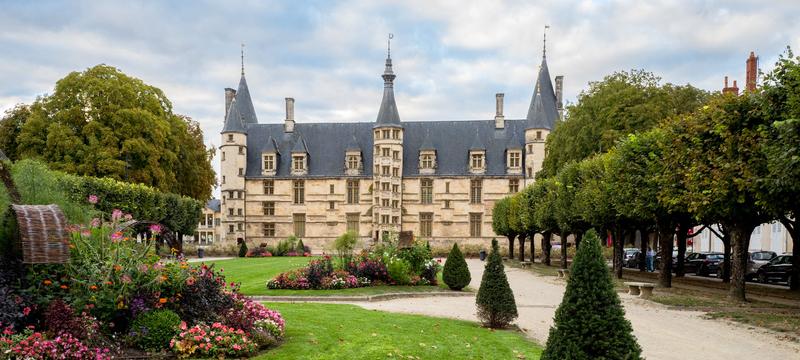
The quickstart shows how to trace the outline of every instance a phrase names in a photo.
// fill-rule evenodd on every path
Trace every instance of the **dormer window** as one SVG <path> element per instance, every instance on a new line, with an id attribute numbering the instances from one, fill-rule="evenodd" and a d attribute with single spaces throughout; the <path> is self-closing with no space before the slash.
<path id="1" fill-rule="evenodd" d="M 262 155 L 263 165 L 262 174 L 266 176 L 274 176 L 276 173 L 276 153 L 266 153 Z"/>
<path id="2" fill-rule="evenodd" d="M 436 155 L 435 151 L 431 150 L 424 150 L 420 151 L 419 160 L 419 170 L 420 174 L 432 174 L 435 172 L 436 164 Z"/>
<path id="3" fill-rule="evenodd" d="M 306 175 L 308 170 L 307 163 L 307 154 L 303 153 L 296 153 L 292 155 L 292 169 L 291 171 L 292 175 Z"/>
<path id="4" fill-rule="evenodd" d="M 507 172 L 511 174 L 521 174 L 522 170 L 521 163 L 522 155 L 520 150 L 507 150 Z"/>
<path id="5" fill-rule="evenodd" d="M 347 151 L 345 155 L 345 173 L 348 175 L 360 175 L 363 169 L 362 160 L 360 151 Z"/>
<path id="6" fill-rule="evenodd" d="M 479 150 L 470 151 L 469 158 L 469 169 L 471 173 L 475 173 L 480 174 L 486 172 L 485 151 Z"/>

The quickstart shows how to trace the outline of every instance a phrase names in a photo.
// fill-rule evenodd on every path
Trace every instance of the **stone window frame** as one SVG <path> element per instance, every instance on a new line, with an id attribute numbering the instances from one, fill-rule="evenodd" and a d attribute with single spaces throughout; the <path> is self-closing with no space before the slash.
<path id="1" fill-rule="evenodd" d="M 419 237 L 432 237 L 433 219 L 433 212 L 423 212 L 419 214 L 419 221 L 420 225 L 419 230 L 420 228 Z"/>
<path id="2" fill-rule="evenodd" d="M 419 161 L 418 166 L 420 174 L 434 174 L 437 167 L 437 160 L 436 151 L 432 150 L 423 150 L 419 152 Z"/>
<path id="3" fill-rule="evenodd" d="M 305 204 L 305 180 L 293 180 L 293 204 Z"/>
<path id="4" fill-rule="evenodd" d="M 347 175 L 360 175 L 363 169 L 361 153 L 354 151 L 347 151 L 345 155 L 345 171 Z"/>
<path id="5" fill-rule="evenodd" d="M 434 183 L 433 179 L 427 178 L 420 179 L 420 204 L 433 204 L 433 197 L 434 189 L 433 185 Z"/>
<path id="6" fill-rule="evenodd" d="M 306 175 L 308 171 L 308 157 L 306 153 L 292 153 L 291 174 L 294 175 Z"/>
<path id="7" fill-rule="evenodd" d="M 274 195 L 274 193 L 275 185 L 274 180 L 264 180 L 263 183 L 264 194 L 267 195 Z"/>
<path id="8" fill-rule="evenodd" d="M 277 154 L 273 152 L 269 152 L 265 153 L 262 153 L 262 175 L 269 176 L 275 176 L 277 169 Z"/>
<path id="9" fill-rule="evenodd" d="M 470 179 L 470 204 L 480 204 L 482 201 L 482 179 Z"/>
<path id="10" fill-rule="evenodd" d="M 517 169 L 522 167 L 522 154 L 521 150 L 515 149 L 510 149 L 507 153 L 507 163 L 508 168 Z"/>
<path id="11" fill-rule="evenodd" d="M 293 230 L 295 236 L 300 238 L 305 237 L 306 227 L 306 213 L 293 213 Z"/>
<path id="12" fill-rule="evenodd" d="M 485 173 L 487 164 L 486 158 L 486 154 L 485 150 L 471 150 L 469 153 L 469 159 L 468 157 L 469 165 L 469 169 L 471 173 L 477 174 L 481 174 Z"/>
<path id="13" fill-rule="evenodd" d="M 275 202 L 273 201 L 263 201 L 262 203 L 263 215 L 268 216 L 274 216 L 275 214 Z"/>
<path id="14" fill-rule="evenodd" d="M 482 223 L 483 213 L 469 213 L 470 233 L 470 237 L 482 237 Z"/>
<path id="15" fill-rule="evenodd" d="M 346 216 L 346 227 L 347 231 L 351 231 L 357 234 L 359 233 L 360 217 L 360 213 L 347 213 Z"/>
<path id="16" fill-rule="evenodd" d="M 276 235 L 276 230 L 275 223 L 263 223 L 262 226 L 262 233 L 264 237 L 275 237 Z"/>
<path id="17" fill-rule="evenodd" d="M 347 193 L 347 204 L 358 204 L 360 199 L 360 184 L 358 179 L 348 179 L 346 183 Z"/>
<path id="18" fill-rule="evenodd" d="M 513 179 L 509 179 L 509 193 L 513 194 L 519 192 L 519 186 L 520 182 L 519 179 L 515 178 L 511 178 Z"/>

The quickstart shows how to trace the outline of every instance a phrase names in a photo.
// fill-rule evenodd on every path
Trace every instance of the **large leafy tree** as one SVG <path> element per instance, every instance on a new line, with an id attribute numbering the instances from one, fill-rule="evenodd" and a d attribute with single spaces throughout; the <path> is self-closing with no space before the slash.
<path id="1" fill-rule="evenodd" d="M 561 169 L 556 176 L 557 194 L 554 204 L 553 210 L 560 229 L 562 230 L 564 239 L 566 239 L 566 235 L 571 233 L 575 235 L 575 243 L 578 247 L 584 232 L 590 228 L 590 224 L 582 217 L 576 205 L 575 197 L 582 187 L 582 179 L 580 175 L 578 162 L 570 162 Z M 566 254 L 565 247 L 562 246 L 562 257 Z M 566 244 L 565 240 L 562 243 Z"/>
<path id="2" fill-rule="evenodd" d="M 509 224 L 509 210 L 511 199 L 510 197 L 504 197 L 494 203 L 494 206 L 492 212 L 492 227 L 495 234 L 506 236 L 509 242 L 509 258 L 514 258 L 514 240 L 517 235 L 511 228 Z"/>
<path id="3" fill-rule="evenodd" d="M 764 180 L 760 183 L 762 188 L 760 201 L 763 206 L 788 229 L 793 241 L 793 280 L 790 284 L 791 290 L 800 291 L 800 221 L 800 204 L 797 200 L 800 196 L 800 134 L 800 57 L 795 57 L 789 48 L 786 53 L 780 57 L 774 69 L 766 76 L 762 94 L 764 99 L 765 113 L 772 122 L 771 126 L 765 129 L 765 135 L 769 140 L 764 142 L 763 151 L 767 161 L 767 174 Z"/>
<path id="4" fill-rule="evenodd" d="M 518 216 L 520 225 L 524 233 L 530 238 L 531 244 L 531 262 L 535 262 L 535 234 L 540 233 L 540 229 L 535 221 L 535 210 L 538 205 L 538 199 L 533 191 L 533 186 L 528 186 L 520 192 L 515 195 L 519 200 L 520 208 L 519 206 Z M 544 251 L 545 244 L 543 238 L 542 249 Z M 542 233 L 543 236 L 548 236 L 550 235 Z"/>
<path id="5" fill-rule="evenodd" d="M 558 124 L 547 140 L 547 153 L 541 173 L 542 176 L 553 176 L 566 164 L 572 161 L 579 161 L 595 153 L 605 152 L 612 148 L 618 139 L 631 133 L 649 129 L 656 125 L 663 119 L 673 115 L 689 113 L 704 103 L 709 93 L 689 85 L 681 86 L 670 84 L 660 84 L 660 79 L 651 73 L 641 70 L 615 72 L 601 81 L 589 83 L 589 88 L 581 93 L 576 104 L 568 106 L 566 120 Z"/>
<path id="6" fill-rule="evenodd" d="M 31 108 L 29 105 L 19 104 L 12 108 L 6 111 L 4 116 L 0 120 L 0 150 L 2 150 L 10 160 L 15 161 L 18 159 L 18 138 L 24 124 L 31 112 Z"/>
<path id="7" fill-rule="evenodd" d="M 770 219 L 757 202 L 759 187 L 754 185 L 766 174 L 766 161 L 760 147 L 764 139 L 761 129 L 768 124 L 759 103 L 759 97 L 756 93 L 737 96 L 726 94 L 714 97 L 708 104 L 692 115 L 674 119 L 665 124 L 665 152 L 662 158 L 665 173 L 674 173 L 681 182 L 676 185 L 684 188 L 673 201 L 686 204 L 688 210 L 698 219 L 721 224 L 729 233 L 732 251 L 730 298 L 745 301 L 745 276 L 750 235 L 756 226 Z"/>
<path id="8" fill-rule="evenodd" d="M 550 255 L 552 235 L 559 235 L 563 244 L 567 234 L 563 234 L 553 210 L 557 199 L 558 191 L 557 183 L 553 178 L 538 179 L 532 186 L 532 196 L 538 199 L 537 204 L 534 208 L 533 215 L 536 225 L 543 234 L 546 242 L 543 246 L 543 263 L 550 266 Z M 561 264 L 562 268 L 566 268 L 566 258 L 562 255 Z"/>
<path id="9" fill-rule="evenodd" d="M 213 151 L 205 148 L 199 125 L 187 117 L 174 114 L 170 101 L 161 90 L 124 74 L 117 69 L 106 65 L 98 65 L 81 72 L 73 72 L 57 82 L 53 93 L 37 100 L 25 115 L 25 107 L 19 107 L 8 114 L 0 127 L 0 138 L 5 138 L 14 126 L 4 124 L 8 121 L 18 126 L 20 117 L 24 115 L 23 124 L 16 134 L 17 143 L 6 150 L 18 158 L 36 158 L 47 162 L 52 168 L 76 174 L 110 178 L 149 185 L 161 190 L 189 196 L 202 200 L 209 198 L 216 179 L 210 161 Z"/>

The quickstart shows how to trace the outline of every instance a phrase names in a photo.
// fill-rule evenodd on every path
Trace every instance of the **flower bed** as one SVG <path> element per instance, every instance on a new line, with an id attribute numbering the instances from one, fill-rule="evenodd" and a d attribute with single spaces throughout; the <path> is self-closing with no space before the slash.
<path id="1" fill-rule="evenodd" d="M 3 296 L 0 307 L 4 314 L 0 319 L 0 359 L 28 358 L 33 359 L 104 359 L 129 353 L 173 353 L 180 358 L 193 357 L 238 357 L 251 355 L 259 350 L 279 344 L 284 337 L 285 323 L 280 314 L 241 295 L 236 284 L 226 282 L 222 271 L 205 265 L 193 266 L 181 259 L 163 260 L 156 255 L 153 245 L 160 229 L 156 225 L 150 229 L 154 237 L 138 241 L 130 234 L 114 230 L 129 216 L 114 210 L 109 220 L 95 219 L 89 226 L 74 226 L 70 243 L 71 257 L 67 265 L 37 265 L 29 268 L 22 286 L 14 285 L 15 272 L 3 270 L 18 268 L 0 263 L 0 292 Z"/>
<path id="2" fill-rule="evenodd" d="M 268 289 L 318 290 L 342 289 L 381 285 L 437 285 L 437 275 L 441 268 L 440 264 L 432 259 L 429 247 L 425 244 L 417 243 L 410 248 L 400 249 L 390 244 L 384 245 L 374 248 L 370 251 L 365 250 L 354 256 L 345 253 L 335 258 L 328 256 L 318 260 L 313 260 L 305 267 L 280 274 L 266 283 Z"/>

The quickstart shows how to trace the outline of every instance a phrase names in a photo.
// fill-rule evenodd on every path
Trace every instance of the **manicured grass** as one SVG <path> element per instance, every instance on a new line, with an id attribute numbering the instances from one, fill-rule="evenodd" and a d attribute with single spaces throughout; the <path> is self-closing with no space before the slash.
<path id="1" fill-rule="evenodd" d="M 303 257 L 268 257 L 266 258 L 240 258 L 208 262 L 209 265 L 214 264 L 215 268 L 219 268 L 224 269 L 224 273 L 228 282 L 236 282 L 241 284 L 241 292 L 246 295 L 266 295 L 267 290 L 266 285 L 267 281 L 281 273 L 287 271 L 305 266 L 313 258 Z"/>
<path id="2" fill-rule="evenodd" d="M 478 324 L 465 321 L 366 310 L 356 306 L 332 304 L 301 304 L 271 303 L 266 306 L 280 311 L 286 320 L 286 341 L 280 346 L 255 359 L 472 359 L 540 359 L 541 347 L 524 337 L 522 333 L 511 330 L 494 331 L 482 328 Z"/>
<path id="3" fill-rule="evenodd" d="M 258 295 L 273 296 L 362 296 L 404 292 L 420 292 L 449 291 L 441 279 L 441 272 L 439 276 L 439 286 L 378 286 L 350 289 L 328 290 L 311 290 L 267 289 L 266 282 L 280 273 L 305 266 L 312 258 L 296 257 L 270 257 L 266 258 L 241 258 L 208 262 L 207 264 L 214 264 L 216 268 L 222 268 L 228 282 L 237 282 L 241 284 L 241 292 L 246 295 L 254 296 Z"/>

